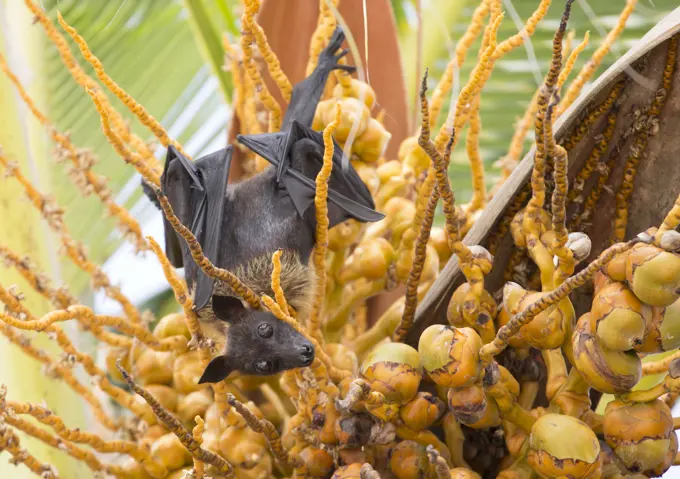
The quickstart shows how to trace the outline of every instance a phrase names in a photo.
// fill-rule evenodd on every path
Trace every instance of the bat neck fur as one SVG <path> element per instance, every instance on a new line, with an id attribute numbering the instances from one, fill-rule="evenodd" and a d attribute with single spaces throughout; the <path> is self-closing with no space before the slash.
<path id="1" fill-rule="evenodd" d="M 314 269 L 308 264 L 302 263 L 297 252 L 290 250 L 283 250 L 281 257 L 281 268 L 280 283 L 287 301 L 297 312 L 300 317 L 306 317 L 312 304 L 317 279 Z M 272 258 L 273 252 L 269 254 L 263 254 L 235 267 L 232 271 L 240 280 L 258 294 L 266 294 L 273 298 L 274 294 L 271 285 L 271 277 L 273 269 Z M 214 294 L 222 296 L 238 296 L 226 283 L 219 281 L 215 285 Z M 192 287 L 192 297 L 194 292 Z"/>

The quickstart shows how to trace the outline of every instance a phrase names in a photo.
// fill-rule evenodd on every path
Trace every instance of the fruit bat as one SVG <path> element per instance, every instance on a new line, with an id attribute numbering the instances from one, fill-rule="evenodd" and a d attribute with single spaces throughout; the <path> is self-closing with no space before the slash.
<path id="1" fill-rule="evenodd" d="M 206 257 L 216 266 L 229 270 L 258 294 L 275 295 L 271 289 L 272 254 L 281 249 L 281 285 L 289 304 L 304 318 L 311 304 L 316 278 L 309 261 L 315 242 L 316 220 L 314 202 L 316 187 L 315 179 L 323 164 L 324 143 L 322 134 L 311 129 L 312 120 L 330 72 L 336 69 L 353 71 L 354 67 L 337 64 L 348 51 L 337 52 L 345 37 L 339 27 L 321 54 L 316 69 L 304 80 L 295 86 L 280 132 L 255 135 L 238 135 L 238 141 L 270 162 L 273 166 L 246 180 L 227 186 L 232 154 L 232 145 L 192 162 L 172 146 L 168 148 L 161 186 L 177 217 L 196 237 Z M 270 313 L 248 309 L 229 286 L 206 276 L 194 261 L 185 242 L 164 217 L 165 251 L 173 267 L 184 267 L 186 280 L 194 299 L 194 309 L 203 321 L 203 331 L 223 349 L 223 354 L 211 360 L 199 382 L 218 382 L 234 371 L 249 375 L 267 375 L 312 364 L 315 354 L 314 347 L 306 338 Z M 375 206 L 369 191 L 349 162 L 344 170 L 342 149 L 334 142 L 333 168 L 329 181 L 328 208 L 329 228 L 351 218 L 363 222 L 379 221 L 385 216 L 373 210 Z M 145 184 L 147 195 L 159 206 L 154 194 Z"/>

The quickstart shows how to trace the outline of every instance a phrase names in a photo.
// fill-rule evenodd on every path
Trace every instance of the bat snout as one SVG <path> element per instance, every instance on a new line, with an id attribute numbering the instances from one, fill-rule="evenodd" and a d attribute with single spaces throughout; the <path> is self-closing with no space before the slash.
<path id="1" fill-rule="evenodd" d="M 315 355 L 315 350 L 314 346 L 310 343 L 305 343 L 298 346 L 297 349 L 301 361 L 304 366 L 308 366 L 313 362 Z"/>

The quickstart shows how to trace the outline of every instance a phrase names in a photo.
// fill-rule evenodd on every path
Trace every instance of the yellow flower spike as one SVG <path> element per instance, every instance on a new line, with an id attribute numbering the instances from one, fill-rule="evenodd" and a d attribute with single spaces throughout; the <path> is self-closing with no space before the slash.
<path id="1" fill-rule="evenodd" d="M 144 389 L 137 385 L 127 372 L 119 364 L 118 368 L 129 386 L 134 392 L 142 397 L 149 405 L 160 422 L 162 422 L 180 441 L 193 458 L 197 459 L 216 468 L 220 473 L 228 477 L 232 477 L 234 472 L 232 465 L 218 455 L 202 448 L 198 442 L 194 440 L 193 436 L 188 432 L 177 418 L 162 407 L 154 397 Z"/>
<path id="2" fill-rule="evenodd" d="M 76 185 L 85 197 L 92 191 L 101 200 L 110 215 L 118 219 L 118 224 L 124 236 L 131 238 L 139 252 L 148 249 L 141 232 L 141 228 L 137 222 L 126 209 L 120 206 L 113 201 L 111 192 L 108 188 L 106 178 L 91 171 L 94 160 L 89 154 L 77 151 L 67 135 L 60 133 L 37 107 L 18 79 L 9 68 L 4 57 L 0 53 L 0 67 L 14 85 L 22 99 L 39 123 L 44 126 L 52 138 L 62 150 L 58 151 L 59 155 L 67 157 L 73 164 L 73 168 L 69 173 Z"/>
<path id="3" fill-rule="evenodd" d="M 323 165 L 316 177 L 315 212 L 317 222 L 315 236 L 316 241 L 313 260 L 317 278 L 317 289 L 316 294 L 307 324 L 311 335 L 323 346 L 324 340 L 322 332 L 320 316 L 325 293 L 326 279 L 326 254 L 328 247 L 328 208 L 327 204 L 328 194 L 328 184 L 333 166 L 334 143 L 332 135 L 340 122 L 341 112 L 341 107 L 338 101 L 335 108 L 335 119 L 323 130 L 324 148 Z"/>
<path id="4" fill-rule="evenodd" d="M 284 466 L 297 468 L 302 466 L 300 458 L 291 455 L 284 447 L 281 442 L 281 438 L 272 423 L 265 419 L 260 419 L 246 406 L 236 399 L 233 395 L 229 394 L 226 399 L 232 407 L 243 417 L 250 428 L 254 431 L 264 435 L 271 450 L 278 461 Z"/>
<path id="5" fill-rule="evenodd" d="M 20 439 L 18 435 L 11 429 L 5 425 L 0 426 L 0 449 L 9 453 L 12 457 L 11 462 L 17 465 L 22 463 L 31 471 L 39 477 L 46 479 L 60 479 L 53 466 L 49 464 L 40 462 L 26 450 L 21 448 Z"/>
<path id="6" fill-rule="evenodd" d="M 77 63 L 64 38 L 57 30 L 44 11 L 35 4 L 33 0 L 23 0 L 26 5 L 44 29 L 48 37 L 58 50 L 63 62 L 76 82 L 89 94 L 98 89 L 93 79 L 87 75 Z M 122 117 L 110 104 L 108 99 L 102 94 L 99 108 L 106 112 L 106 116 L 111 118 L 111 122 L 118 131 L 124 141 L 131 144 L 141 155 L 145 168 L 149 168 L 154 172 L 154 176 L 159 176 L 162 171 L 162 167 L 146 143 L 130 132 Z"/>
<path id="7" fill-rule="evenodd" d="M 443 201 L 443 209 L 446 219 L 446 226 L 450 248 L 457 255 L 462 263 L 472 261 L 472 252 L 460 241 L 459 222 L 455 208 L 455 200 L 447 173 L 448 157 L 455 142 L 455 129 L 446 146 L 446 159 L 441 155 L 430 137 L 428 101 L 425 94 L 427 89 L 427 71 L 423 78 L 420 95 L 421 101 L 421 113 L 422 121 L 421 130 L 418 142 L 430 157 L 435 168 L 435 173 L 437 180 L 437 190 Z"/>
<path id="8" fill-rule="evenodd" d="M 102 464 L 93 452 L 76 446 L 70 442 L 54 436 L 50 434 L 45 430 L 26 420 L 19 417 L 15 414 L 8 414 L 3 417 L 6 423 L 30 436 L 34 437 L 38 439 L 51 447 L 65 451 L 68 455 L 78 460 L 83 462 L 94 472 L 98 472 L 115 476 L 122 476 L 124 472 L 123 468 L 119 466 Z"/>
<path id="9" fill-rule="evenodd" d="M 167 473 L 162 465 L 156 462 L 144 448 L 140 448 L 135 442 L 119 440 L 106 441 L 97 435 L 80 430 L 67 428 L 61 418 L 48 409 L 39 405 L 7 400 L 6 405 L 17 415 L 30 415 L 41 423 L 50 426 L 58 436 L 67 441 L 82 444 L 86 444 L 98 452 L 105 453 L 115 453 L 128 454 L 143 465 L 152 476 L 158 478 L 163 478 Z"/>
<path id="10" fill-rule="evenodd" d="M 83 305 L 73 305 L 63 310 L 52 310 L 39 319 L 22 321 L 6 314 L 0 313 L 0 320 L 18 329 L 34 331 L 43 331 L 55 323 L 74 319 L 78 320 L 90 328 L 100 326 L 112 327 L 119 330 L 123 333 L 132 336 L 147 346 L 157 351 L 174 351 L 179 352 L 186 348 L 186 338 L 179 336 L 159 340 L 143 325 L 127 322 L 124 318 L 105 315 L 97 315 L 89 308 Z M 130 347 L 133 341 L 129 338 L 123 338 L 129 341 L 113 341 L 115 345 Z M 93 331 L 97 337 L 106 342 L 111 335 L 100 335 Z"/>
<path id="11" fill-rule="evenodd" d="M 540 93 L 537 102 L 538 108 L 535 123 L 535 135 L 536 151 L 534 157 L 534 165 L 531 177 L 532 196 L 526 208 L 523 221 L 527 237 L 534 243 L 540 235 L 538 222 L 540 213 L 544 206 L 546 192 L 545 183 L 546 162 L 554 148 L 552 145 L 546 145 L 546 140 L 553 142 L 551 120 L 548 116 L 549 106 L 562 64 L 562 41 L 565 33 L 567 21 L 570 13 L 571 3 L 568 3 L 561 20 L 560 25 L 553 38 L 551 67 L 540 89 Z"/>
<path id="12" fill-rule="evenodd" d="M 100 388 L 113 399 L 122 406 L 130 410 L 138 416 L 142 416 L 144 411 L 131 395 L 123 390 L 111 384 L 107 378 L 105 372 L 97 366 L 92 356 L 80 352 L 76 349 L 66 333 L 56 325 L 51 325 L 44 329 L 46 332 L 55 334 L 55 339 L 64 352 L 83 365 L 86 372 L 97 381 Z M 8 291 L 0 285 L 0 300 L 5 306 L 8 311 L 19 315 L 23 315 L 28 321 L 38 319 L 28 310 Z"/>
<path id="13" fill-rule="evenodd" d="M 127 163 L 133 165 L 146 181 L 151 183 L 156 186 L 160 186 L 160 175 L 146 164 L 143 159 L 139 154 L 128 149 L 124 142 L 122 137 L 112 128 L 110 115 L 105 106 L 105 98 L 102 93 L 95 89 L 88 89 L 87 92 L 91 97 L 94 104 L 101 118 L 102 128 L 105 135 L 117 154 Z"/>
<path id="14" fill-rule="evenodd" d="M 579 73 L 576 79 L 571 83 L 556 112 L 557 116 L 568 109 L 571 104 L 575 101 L 586 83 L 587 83 L 601 63 L 613 44 L 620 35 L 625 27 L 626 23 L 637 3 L 637 0 L 627 0 L 624 8 L 619 17 L 616 25 L 607 35 L 605 39 L 596 50 L 590 59 Z"/>
<path id="15" fill-rule="evenodd" d="M 49 226 L 58 236 L 67 256 L 72 260 L 75 265 L 92 276 L 93 286 L 104 291 L 108 297 L 119 303 L 128 317 L 134 322 L 141 322 L 140 313 L 126 296 L 122 294 L 119 288 L 113 286 L 108 277 L 103 271 L 100 266 L 93 263 L 87 258 L 83 244 L 74 240 L 63 221 L 63 210 L 49 197 L 41 194 L 25 176 L 17 164 L 8 160 L 0 151 L 0 163 L 5 169 L 7 174 L 14 177 L 23 187 L 33 206 L 38 210 Z"/>
<path id="16" fill-rule="evenodd" d="M 568 231 L 566 227 L 566 204 L 568 187 L 567 170 L 568 159 L 566 150 L 562 147 L 558 145 L 553 145 L 555 153 L 553 157 L 554 171 L 554 182 L 555 186 L 552 197 L 552 229 L 554 236 L 551 246 L 551 250 L 558 257 L 558 262 L 553 283 L 555 286 L 559 285 L 571 275 L 575 269 L 576 263 L 573 253 L 566 245 L 568 238 Z M 554 138 L 551 137 L 550 142 L 554 142 Z"/>
<path id="17" fill-rule="evenodd" d="M 467 152 L 472 174 L 473 191 L 473 195 L 466 211 L 467 216 L 484 207 L 487 200 L 487 194 L 485 181 L 484 164 L 479 151 L 479 135 L 481 128 L 481 119 L 479 111 L 480 96 L 477 96 L 472 107 L 472 112 L 470 116 L 470 125 L 466 141 Z"/>
<path id="18" fill-rule="evenodd" d="M 33 346 L 29 337 L 20 333 L 3 322 L 0 325 L 0 331 L 5 338 L 22 350 L 22 352 L 40 362 L 45 366 L 47 377 L 54 376 L 63 380 L 74 392 L 82 397 L 92 409 L 94 414 L 98 421 L 108 429 L 114 431 L 118 430 L 119 426 L 115 420 L 106 414 L 99 400 L 90 390 L 84 386 L 74 377 L 73 372 L 68 366 L 59 362 L 55 362 L 46 352 Z"/>
<path id="19" fill-rule="evenodd" d="M 200 353 L 202 361 L 206 367 L 211 359 L 209 351 L 205 342 L 200 322 L 193 310 L 193 300 L 189 292 L 185 281 L 179 277 L 176 271 L 172 266 L 160 247 L 152 237 L 147 237 L 153 251 L 159 260 L 161 264 L 165 277 L 172 289 L 176 299 L 182 308 L 187 326 L 191 335 L 191 339 L 188 345 L 192 347 L 197 346 Z M 226 394 L 229 388 L 224 380 L 217 383 L 210 384 L 221 416 L 225 418 L 229 408 L 229 406 L 226 400 Z"/>
<path id="20" fill-rule="evenodd" d="M 636 136 L 634 143 L 630 148 L 631 152 L 625 165 L 625 171 L 622 183 L 616 195 L 616 214 L 611 243 L 622 241 L 625 236 L 628 217 L 628 209 L 630 198 L 634 188 L 634 183 L 639 162 L 646 149 L 650 137 L 655 133 L 644 127 Z M 666 62 L 663 72 L 661 86 L 656 92 L 646 116 L 650 122 L 658 117 L 666 102 L 676 66 L 677 48 L 678 41 L 677 37 L 672 37 L 669 41 Z"/>
<path id="21" fill-rule="evenodd" d="M 487 1 L 482 1 L 475 9 L 465 32 L 456 45 L 454 58 L 449 62 L 439 82 L 434 90 L 429 111 L 430 117 L 430 128 L 434 128 L 436 124 L 444 102 L 448 95 L 453 85 L 454 72 L 458 71 L 462 68 L 467 52 L 483 28 L 483 20 L 489 12 L 489 6 Z"/>
<path id="22" fill-rule="evenodd" d="M 50 301 L 55 306 L 64 309 L 79 302 L 69 291 L 67 287 L 63 286 L 57 289 L 53 288 L 51 278 L 43 272 L 39 272 L 29 256 L 21 258 L 6 246 L 0 243 L 0 256 L 7 267 L 11 266 L 15 268 L 34 290 Z"/>
<path id="23" fill-rule="evenodd" d="M 452 121 L 453 123 L 453 131 L 460 131 L 467 121 L 471 112 L 469 106 L 472 100 L 482 88 L 489 77 L 493 63 L 491 59 L 497 45 L 496 35 L 504 16 L 502 13 L 490 22 L 489 31 L 489 45 L 481 54 L 477 63 L 470 74 L 470 78 L 468 82 L 461 90 L 456 103 L 455 112 L 455 116 Z M 437 150 L 441 150 L 449 139 L 451 129 L 448 118 L 440 129 L 434 142 L 436 146 Z M 446 160 L 448 167 L 448 157 Z"/>
<path id="24" fill-rule="evenodd" d="M 587 283 L 597 271 L 601 269 L 618 254 L 623 253 L 642 241 L 639 237 L 628 242 L 616 244 L 603 251 L 599 257 L 578 273 L 568 279 L 558 287 L 533 303 L 529 307 L 512 317 L 509 323 L 500 328 L 493 342 L 483 346 L 480 352 L 480 359 L 484 365 L 489 365 L 494 356 L 500 353 L 506 348 L 511 337 L 515 336 L 521 327 L 527 324 L 539 314 L 568 296 L 571 292 Z"/>
<path id="25" fill-rule="evenodd" d="M 250 26 L 256 11 L 253 7 L 253 2 L 247 3 L 241 18 L 244 28 L 240 40 L 241 49 L 243 53 L 243 63 L 248 76 L 261 101 L 269 112 L 269 132 L 279 131 L 281 125 L 282 117 L 281 107 L 271 94 L 268 89 L 255 63 L 252 46 L 254 42 L 254 38 L 253 30 Z"/>
<path id="26" fill-rule="evenodd" d="M 280 277 L 281 273 L 281 262 L 280 258 L 283 250 L 277 250 L 272 256 L 273 268 L 271 278 L 271 287 L 274 292 L 276 301 L 279 306 L 285 314 L 290 315 L 289 307 L 282 288 L 281 287 Z"/>
<path id="27" fill-rule="evenodd" d="M 85 60 L 93 67 L 96 74 L 100 81 L 125 104 L 128 108 L 139 120 L 144 125 L 155 135 L 164 147 L 171 145 L 175 146 L 185 157 L 190 158 L 179 143 L 169 138 L 167 132 L 157 120 L 145 110 L 145 108 L 137 102 L 106 73 L 101 62 L 92 52 L 84 39 L 79 35 L 77 31 L 64 20 L 60 12 L 57 12 L 58 21 L 64 30 L 68 33 L 78 46 Z"/>
<path id="28" fill-rule="evenodd" d="M 317 66 L 319 56 L 324 47 L 324 45 L 331 37 L 334 31 L 337 22 L 331 10 L 327 4 L 327 0 L 319 0 L 319 13 L 317 23 L 317 27 L 313 34 L 311 39 L 309 57 L 305 75 L 309 76 Z M 340 0 L 332 0 L 331 2 L 336 9 Z"/>
<path id="29" fill-rule="evenodd" d="M 524 43 L 525 39 L 531 37 L 534 33 L 538 24 L 545 16 L 552 1 L 550 0 L 541 0 L 538 7 L 529 18 L 524 26 L 520 31 L 509 38 L 498 44 L 492 58 L 494 62 L 512 50 L 520 46 Z"/>
<path id="30" fill-rule="evenodd" d="M 562 70 L 559 75 L 556 86 L 556 91 L 559 92 L 569 76 L 580 54 L 587 46 L 589 42 L 590 32 L 586 31 L 583 41 L 571 52 L 565 62 Z M 556 120 L 560 115 L 553 115 Z M 565 45 L 564 49 L 566 53 L 567 48 Z"/>
<path id="31" fill-rule="evenodd" d="M 192 431 L 192 436 L 194 440 L 198 445 L 202 445 L 203 441 L 203 436 L 205 429 L 205 424 L 203 420 L 200 416 L 196 416 L 195 419 L 196 425 Z M 204 476 L 204 472 L 205 468 L 204 463 L 195 457 L 193 458 L 194 468 L 193 470 L 196 477 L 201 478 Z"/>
<path id="32" fill-rule="evenodd" d="M 400 322 L 393 334 L 392 339 L 396 342 L 400 342 L 404 340 L 414 320 L 418 302 L 418 289 L 426 259 L 427 247 L 427 243 L 430 233 L 439 196 L 436 189 L 429 200 L 422 219 L 419 234 L 415 246 L 415 254 L 412 267 L 406 282 L 406 290 L 404 311 Z"/>
<path id="33" fill-rule="evenodd" d="M 261 309 L 261 303 L 260 299 L 248 286 L 243 283 L 231 272 L 217 267 L 204 255 L 201 247 L 198 241 L 191 231 L 184 225 L 179 220 L 175 214 L 165 194 L 158 188 L 152 185 L 151 188 L 154 191 L 165 216 L 168 220 L 173 228 L 185 241 L 195 262 L 206 275 L 224 282 L 239 296 L 246 300 L 253 309 Z"/>
<path id="34" fill-rule="evenodd" d="M 281 68 L 280 62 L 269 45 L 263 28 L 256 22 L 255 17 L 259 11 L 260 7 L 260 0 L 246 0 L 247 10 L 246 20 L 247 26 L 255 38 L 258 48 L 262 55 L 272 77 L 278 86 L 285 101 L 289 102 L 291 98 L 293 86 Z"/>

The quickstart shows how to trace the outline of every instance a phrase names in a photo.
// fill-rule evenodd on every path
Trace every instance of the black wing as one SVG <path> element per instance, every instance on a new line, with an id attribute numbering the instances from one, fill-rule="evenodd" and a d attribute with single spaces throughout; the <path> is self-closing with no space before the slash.
<path id="1" fill-rule="evenodd" d="M 341 65 L 337 62 L 350 51 L 345 49 L 336 55 L 345 38 L 343 30 L 337 27 L 327 46 L 320 54 L 316 68 L 308 77 L 294 87 L 291 99 L 282 123 L 281 131 L 289 130 L 295 121 L 310 128 L 311 127 L 316 110 L 326 85 L 330 72 L 336 69 L 344 70 L 351 73 L 355 71 L 357 67 L 346 65 Z M 289 159 L 285 158 L 277 167 L 277 182 L 281 183 L 284 170 Z"/>
<path id="2" fill-rule="evenodd" d="M 197 237 L 205 255 L 214 265 L 219 265 L 219 255 L 222 238 L 222 230 L 227 192 L 228 179 L 233 150 L 231 145 L 198 160 L 196 165 L 200 172 L 205 185 L 206 201 L 200 205 L 201 210 L 197 212 L 197 217 L 204 218 L 201 226 L 197 228 L 199 233 Z M 200 267 L 197 272 L 195 296 L 195 308 L 200 311 L 208 304 L 212 296 L 215 280 L 204 274 Z"/>
<path id="3" fill-rule="evenodd" d="M 323 135 L 294 120 L 288 132 L 271 133 L 252 135 L 238 135 L 237 140 L 277 167 L 285 157 L 289 160 L 283 171 L 282 182 L 293 202 L 298 213 L 302 217 L 313 204 L 316 190 L 315 178 L 323 163 Z M 333 167 L 329 184 L 329 226 L 331 227 L 349 218 L 353 218 L 363 222 L 374 222 L 383 219 L 384 215 L 375 211 L 375 205 L 368 189 L 352 166 L 344 173 L 341 167 L 343 155 L 341 147 L 334 141 Z"/>
<path id="4" fill-rule="evenodd" d="M 199 177 L 196 165 L 182 155 L 174 146 L 170 145 L 167 152 L 163 173 L 161 177 L 161 189 L 166 196 L 175 214 L 182 224 L 188 227 L 196 234 L 196 227 L 201 224 L 202 216 L 196 214 L 196 207 L 205 202 L 205 191 L 203 183 Z M 183 240 L 179 236 L 167 219 L 163 216 L 166 255 L 173 266 L 179 268 L 184 266 L 181 245 Z"/>
<path id="5" fill-rule="evenodd" d="M 337 69 L 354 72 L 356 67 L 348 65 L 341 65 L 337 62 L 349 52 L 345 49 L 336 55 L 345 39 L 344 31 L 338 26 L 332 36 L 327 47 L 320 53 L 317 65 L 314 71 L 301 82 L 294 86 L 291 99 L 283 120 L 281 130 L 284 131 L 288 129 L 294 120 L 311 127 L 317 106 L 323 93 L 330 72 Z"/>

